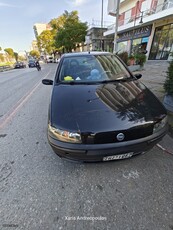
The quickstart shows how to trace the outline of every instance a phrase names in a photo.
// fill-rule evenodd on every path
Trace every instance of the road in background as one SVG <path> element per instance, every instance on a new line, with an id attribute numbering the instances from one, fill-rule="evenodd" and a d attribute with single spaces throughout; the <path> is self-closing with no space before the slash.
<path id="1" fill-rule="evenodd" d="M 13 229 L 20 230 L 50 230 L 59 229 L 72 230 L 91 229 L 130 230 L 134 229 L 145 230 L 173 230 L 173 182 L 172 178 L 173 172 L 173 159 L 172 155 L 167 154 L 155 147 L 148 153 L 126 160 L 103 163 L 99 163 L 83 164 L 70 162 L 60 159 L 51 149 L 48 143 L 46 134 L 47 126 L 47 116 L 51 87 L 40 84 L 41 80 L 45 77 L 53 79 L 57 65 L 53 63 L 42 66 L 42 72 L 35 69 L 23 69 L 0 73 L 0 122 L 1 126 L 0 133 L 0 229 L 5 230 Z"/>

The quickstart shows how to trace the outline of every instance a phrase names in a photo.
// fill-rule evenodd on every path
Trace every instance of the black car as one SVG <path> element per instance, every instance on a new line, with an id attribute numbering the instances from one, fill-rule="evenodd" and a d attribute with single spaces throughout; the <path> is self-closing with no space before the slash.
<path id="1" fill-rule="evenodd" d="M 97 161 L 105 161 L 129 158 L 135 155 L 143 153 L 149 150 L 164 137 L 167 131 L 167 112 L 162 104 L 148 88 L 138 80 L 143 75 L 139 74 L 133 75 L 117 56 L 106 52 L 90 52 L 86 53 L 76 53 L 64 54 L 61 59 L 57 69 L 54 81 L 47 79 L 41 80 L 44 85 L 53 85 L 51 99 L 49 107 L 48 128 L 48 140 L 55 153 L 62 157 L 74 160 L 78 160 L 86 162 Z"/>
<path id="2" fill-rule="evenodd" d="M 14 67 L 15 69 L 20 68 L 26 68 L 26 64 L 23 62 L 16 62 L 14 65 Z"/>
<path id="3" fill-rule="evenodd" d="M 34 67 L 36 67 L 35 60 L 29 60 L 28 65 L 29 68 Z"/>

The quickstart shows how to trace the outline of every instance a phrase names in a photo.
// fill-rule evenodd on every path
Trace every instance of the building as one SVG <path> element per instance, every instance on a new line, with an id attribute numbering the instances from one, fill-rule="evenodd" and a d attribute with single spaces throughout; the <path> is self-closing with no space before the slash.
<path id="1" fill-rule="evenodd" d="M 108 31 L 107 30 L 108 22 L 103 22 L 103 24 L 102 25 L 101 21 L 94 21 L 94 19 L 91 25 L 89 25 L 87 32 L 86 39 L 85 43 L 87 48 L 87 51 L 107 51 L 112 52 L 113 50 L 113 44 L 114 34 L 106 35 L 108 36 L 103 36 L 104 32 Z"/>
<path id="2" fill-rule="evenodd" d="M 90 50 L 95 51 L 108 51 L 112 52 L 113 50 L 113 35 L 108 36 L 104 37 L 103 34 L 106 30 L 107 32 L 107 28 L 91 27 L 93 28 L 88 29 L 87 34 L 87 35 L 89 38 L 89 42 Z"/>
<path id="3" fill-rule="evenodd" d="M 148 51 L 146 55 L 151 60 L 167 60 L 171 59 L 171 52 L 173 52 L 173 0 L 121 0 L 120 3 L 118 25 L 118 33 L 117 37 L 118 49 L 120 52 L 125 51 L 132 55 L 134 51 L 139 49 Z M 110 36 L 115 33 L 115 24 L 108 26 L 108 30 L 104 32 L 104 37 Z M 110 15 L 114 15 L 115 10 L 110 11 L 111 2 L 116 0 L 108 0 L 108 7 Z"/>
<path id="4" fill-rule="evenodd" d="M 38 47 L 37 42 L 36 40 L 33 40 L 31 44 L 31 50 L 34 50 L 39 51 Z"/>
<path id="5" fill-rule="evenodd" d="M 33 27 L 36 40 L 33 40 L 31 46 L 31 50 L 36 50 L 40 52 L 41 59 L 42 58 L 44 58 L 46 54 L 45 54 L 44 50 L 40 49 L 42 50 L 39 50 L 37 42 L 37 37 L 45 30 L 50 30 L 52 29 L 50 25 L 45 23 L 35 23 Z"/>
<path id="6" fill-rule="evenodd" d="M 49 24 L 41 23 L 35 23 L 33 27 L 36 40 L 38 36 L 45 30 L 50 30 L 51 28 Z"/>

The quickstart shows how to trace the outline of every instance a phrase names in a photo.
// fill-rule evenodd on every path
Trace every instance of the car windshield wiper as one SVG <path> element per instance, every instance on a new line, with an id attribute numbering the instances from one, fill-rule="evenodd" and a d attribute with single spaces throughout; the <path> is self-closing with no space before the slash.
<path id="1" fill-rule="evenodd" d="M 99 83 L 109 83 L 121 81 L 128 81 L 134 79 L 133 77 L 128 77 L 126 78 L 122 78 L 111 80 L 107 80 L 99 81 Z"/>

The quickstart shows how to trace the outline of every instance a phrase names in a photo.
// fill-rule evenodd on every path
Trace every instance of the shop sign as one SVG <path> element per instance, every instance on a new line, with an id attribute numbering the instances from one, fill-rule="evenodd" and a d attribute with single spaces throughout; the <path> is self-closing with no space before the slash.
<path id="1" fill-rule="evenodd" d="M 147 43 L 149 39 L 149 37 L 143 37 L 141 43 Z"/>
<path id="2" fill-rule="evenodd" d="M 132 39 L 140 38 L 145 37 L 146 37 L 150 36 L 152 27 L 152 25 L 147 25 L 149 26 L 146 26 L 139 28 L 129 31 L 122 33 L 123 34 L 118 34 L 117 42 L 126 41 Z"/>

